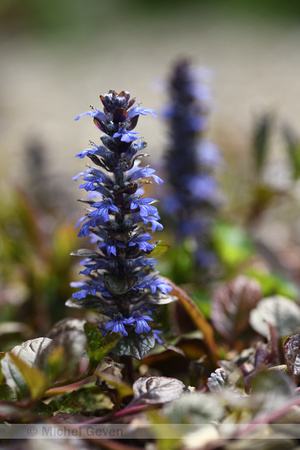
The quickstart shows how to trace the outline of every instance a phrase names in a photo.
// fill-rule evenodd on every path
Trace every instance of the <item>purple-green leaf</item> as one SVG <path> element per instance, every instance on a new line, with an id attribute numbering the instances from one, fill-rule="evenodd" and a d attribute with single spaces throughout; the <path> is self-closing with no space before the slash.
<path id="1" fill-rule="evenodd" d="M 152 404 L 157 404 L 169 402 L 179 398 L 185 389 L 185 385 L 178 379 L 160 376 L 151 376 L 147 377 L 142 377 L 137 380 L 133 385 L 134 398 L 141 398 L 143 403 Z"/>
<path id="2" fill-rule="evenodd" d="M 232 344 L 241 332 L 248 326 L 250 311 L 255 307 L 262 296 L 260 286 L 256 281 L 243 276 L 238 276 L 236 279 L 220 287 L 216 292 L 212 301 L 212 321 L 219 334 L 229 342 Z"/>
<path id="3" fill-rule="evenodd" d="M 252 310 L 250 314 L 250 324 L 255 331 L 265 337 L 267 337 L 269 333 L 268 323 L 272 325 L 277 330 L 279 337 L 283 337 L 296 333 L 300 328 L 300 307 L 294 302 L 289 299 L 282 296 L 277 295 L 265 298 L 260 301 L 255 309 Z"/>
<path id="4" fill-rule="evenodd" d="M 36 399 L 47 387 L 47 381 L 44 375 L 38 366 L 38 359 L 40 354 L 52 343 L 51 339 L 44 337 L 26 341 L 22 344 L 15 347 L 9 352 L 5 356 L 1 361 L 2 371 L 8 385 L 22 397 L 29 391 L 32 398 Z"/>
<path id="5" fill-rule="evenodd" d="M 289 371 L 293 377 L 294 381 L 298 383 L 300 380 L 300 332 L 287 338 L 284 343 L 283 347 L 284 351 L 285 360 Z"/>
<path id="6" fill-rule="evenodd" d="M 129 331 L 128 336 L 123 337 L 120 341 L 116 346 L 114 350 L 114 354 L 120 356 L 124 355 L 131 356 L 141 361 L 145 356 L 155 345 L 155 339 L 152 333 L 153 332 L 138 334 L 133 331 Z"/>
<path id="7" fill-rule="evenodd" d="M 106 273 L 105 275 L 104 273 L 104 280 L 107 288 L 112 294 L 119 295 L 125 294 L 127 292 L 137 283 L 138 279 L 136 276 L 130 277 L 131 278 L 120 279 L 110 274 Z"/>

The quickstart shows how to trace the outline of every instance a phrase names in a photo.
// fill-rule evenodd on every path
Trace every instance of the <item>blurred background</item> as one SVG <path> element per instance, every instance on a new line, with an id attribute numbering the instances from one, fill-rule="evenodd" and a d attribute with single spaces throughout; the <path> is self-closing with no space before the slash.
<path id="1" fill-rule="evenodd" d="M 171 64 L 180 56 L 190 56 L 195 65 L 210 67 L 215 75 L 213 81 L 214 107 L 212 117 L 213 134 L 221 146 L 225 140 L 230 140 L 231 151 L 245 152 L 253 117 L 263 109 L 273 110 L 294 127 L 300 127 L 300 85 L 298 81 L 300 66 L 300 3 L 295 0 L 242 1 L 162 0 L 145 1 L 141 0 L 54 0 L 50 3 L 43 0 L 2 0 L 0 8 L 1 39 L 0 128 L 1 175 L 17 179 L 25 175 L 25 150 L 33 146 L 41 146 L 47 156 L 47 169 L 54 179 L 70 186 L 74 194 L 75 186 L 66 182 L 82 167 L 73 155 L 88 143 L 88 139 L 98 139 L 97 130 L 92 127 L 88 119 L 74 122 L 76 115 L 89 109 L 89 103 L 99 106 L 98 95 L 112 89 L 129 91 L 147 106 L 159 111 L 166 99 L 159 81 L 169 75 Z M 149 144 L 149 150 L 154 157 L 161 154 L 165 140 L 163 126 L 158 120 L 140 120 L 139 130 Z"/>
<path id="2" fill-rule="evenodd" d="M 173 64 L 179 57 L 189 57 L 195 66 L 206 66 L 212 70 L 213 107 L 211 117 L 210 135 L 222 150 L 225 162 L 221 179 L 226 196 L 229 215 L 242 224 L 245 204 L 249 201 L 249 191 L 245 192 L 244 185 L 250 186 L 253 175 L 252 134 L 254 121 L 263 114 L 272 114 L 276 119 L 277 128 L 272 136 L 272 152 L 264 175 L 276 189 L 293 188 L 293 202 L 282 202 L 255 231 L 276 251 L 300 243 L 298 208 L 299 191 L 298 172 L 295 177 L 287 161 L 287 153 L 281 150 L 286 145 L 281 130 L 286 123 L 296 136 L 300 129 L 300 51 L 300 3 L 296 0 L 237 1 L 165 0 L 51 0 L 2 0 L 0 6 L 0 170 L 2 194 L 0 219 L 2 226 L 0 249 L 4 263 L 0 273 L 2 318 L 15 321 L 22 319 L 22 307 L 18 311 L 19 317 L 15 317 L 16 305 L 23 305 L 25 299 L 34 292 L 36 317 L 34 327 L 42 332 L 53 322 L 63 316 L 63 310 L 51 307 L 53 316 L 47 323 L 44 306 L 54 301 L 60 306 L 69 295 L 68 284 L 78 270 L 70 268 L 69 252 L 79 244 L 74 227 L 83 207 L 75 201 L 80 196 L 72 177 L 84 169 L 81 162 L 74 155 L 86 147 L 89 139 L 98 141 L 99 132 L 86 117 L 75 123 L 74 117 L 89 109 L 90 103 L 100 108 L 99 95 L 111 89 L 129 91 L 145 107 L 154 108 L 159 114 L 167 100 L 165 85 Z M 167 130 L 164 121 L 149 117 L 140 119 L 138 130 L 147 142 L 152 166 L 159 165 L 167 141 Z M 298 266 L 300 257 L 294 254 L 289 263 Z M 289 222 L 289 229 L 281 221 L 282 217 Z"/>

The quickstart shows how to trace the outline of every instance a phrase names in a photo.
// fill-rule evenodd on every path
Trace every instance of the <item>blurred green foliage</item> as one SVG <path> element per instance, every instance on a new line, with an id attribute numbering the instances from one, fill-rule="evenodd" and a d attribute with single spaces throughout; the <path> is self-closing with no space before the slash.
<path id="1" fill-rule="evenodd" d="M 229 0 L 225 2 L 221 0 L 189 0 L 185 2 L 178 0 L 154 0 L 150 1 L 142 0 L 109 0 L 89 0 L 85 3 L 81 0 L 54 0 L 50 2 L 43 0 L 29 0 L 25 2 L 21 0 L 2 0 L 0 6 L 0 21 L 2 29 L 14 34 L 18 34 L 23 32 L 51 34 L 65 32 L 72 30 L 78 33 L 86 32 L 91 34 L 95 31 L 103 33 L 110 24 L 114 17 L 125 17 L 130 15 L 152 20 L 156 18 L 158 14 L 166 16 L 199 13 L 199 18 L 206 16 L 214 16 L 228 19 L 250 17 L 266 20 L 300 20 L 300 3 L 296 0 L 290 0 L 286 3 L 279 0 L 266 0 L 262 2 L 247 0 L 242 1 L 234 0 Z"/>
<path id="2" fill-rule="evenodd" d="M 71 294 L 70 282 L 74 276 L 70 253 L 77 245 L 77 239 L 73 224 L 58 221 L 53 225 L 53 219 L 47 211 L 38 208 L 24 191 L 15 187 L 6 186 L 2 186 L 2 194 L 0 204 L 0 282 L 1 286 L 0 295 L 0 338 L 3 344 L 12 337 L 23 340 L 20 334 L 25 331 L 27 337 L 38 334 L 46 334 L 53 323 L 65 316 L 65 301 Z M 9 322 L 10 326 L 3 327 L 4 322 Z M 14 323 L 24 325 L 20 326 L 13 326 Z"/>
<path id="3" fill-rule="evenodd" d="M 230 276 L 235 275 L 241 264 L 247 261 L 253 256 L 255 249 L 251 238 L 243 228 L 233 224 L 222 222 L 218 222 L 214 228 L 214 241 L 216 250 L 227 272 Z"/>
<path id="4" fill-rule="evenodd" d="M 264 19 L 285 18 L 299 19 L 300 15 L 300 3 L 296 0 L 290 0 L 287 2 L 283 2 L 280 0 L 265 0 L 264 2 L 247 0 L 240 1 L 238 0 L 228 0 L 225 2 L 221 0 L 215 0 L 211 1 L 207 0 L 188 0 L 185 2 L 178 0 L 152 0 L 152 2 L 136 0 L 130 0 L 127 4 L 132 5 L 140 11 L 156 13 L 159 11 L 169 13 L 174 12 L 175 8 L 179 11 L 186 10 L 196 5 L 204 13 L 211 13 L 224 16 L 222 17 L 242 16 L 249 15 L 263 17 Z"/>

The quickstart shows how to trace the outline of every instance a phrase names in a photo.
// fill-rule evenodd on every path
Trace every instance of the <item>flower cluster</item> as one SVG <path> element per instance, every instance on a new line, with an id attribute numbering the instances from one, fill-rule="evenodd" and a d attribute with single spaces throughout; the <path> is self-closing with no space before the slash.
<path id="1" fill-rule="evenodd" d="M 147 155 L 138 153 L 147 146 L 134 130 L 140 115 L 156 115 L 152 109 L 144 109 L 131 98 L 128 92 L 110 92 L 100 97 L 103 107 L 103 112 L 91 105 L 91 111 L 79 115 L 76 120 L 85 115 L 91 116 L 96 126 L 104 133 L 101 137 L 101 145 L 90 142 L 91 147 L 75 155 L 80 158 L 88 157 L 94 164 L 78 175 L 74 179 L 82 178 L 83 182 L 79 187 L 88 192 L 86 200 L 87 208 L 85 216 L 80 219 L 77 225 L 80 229 L 78 236 L 83 237 L 89 236 L 91 240 L 97 247 L 97 251 L 82 249 L 73 253 L 84 258 L 81 263 L 84 269 L 80 272 L 87 278 L 83 281 L 75 282 L 71 285 L 79 289 L 68 304 L 73 307 L 98 309 L 101 319 L 101 331 L 103 335 L 114 332 L 121 334 L 122 338 L 115 352 L 120 355 L 125 354 L 141 358 L 155 343 L 155 339 L 161 343 L 160 332 L 151 328 L 153 319 L 151 315 L 160 303 L 166 303 L 174 299 L 168 293 L 173 289 L 153 270 L 157 260 L 150 256 L 156 245 L 150 242 L 152 238 L 151 232 L 162 229 L 158 212 L 154 205 L 155 199 L 143 197 L 144 191 L 143 186 L 153 180 L 158 184 L 163 183 L 150 166 L 140 166 L 141 158 Z"/>
<path id="2" fill-rule="evenodd" d="M 169 215 L 173 222 L 178 238 L 190 237 L 194 240 L 195 256 L 195 262 L 198 267 L 206 268 L 213 265 L 215 260 L 214 254 L 210 247 L 210 233 L 213 214 L 219 204 L 219 187 L 213 172 L 221 160 L 219 149 L 213 142 L 206 137 L 206 132 L 208 128 L 208 119 L 211 103 L 211 93 L 208 83 L 210 74 L 208 70 L 203 68 L 195 70 L 187 60 L 180 60 L 174 68 L 169 84 L 170 105 L 165 109 L 165 117 L 169 122 L 170 139 L 165 158 L 165 169 L 170 191 L 163 203 L 165 214 Z"/>

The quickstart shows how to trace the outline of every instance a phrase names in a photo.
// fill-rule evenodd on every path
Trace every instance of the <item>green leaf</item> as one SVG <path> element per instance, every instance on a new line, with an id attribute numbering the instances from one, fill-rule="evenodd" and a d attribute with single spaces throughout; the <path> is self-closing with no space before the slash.
<path id="1" fill-rule="evenodd" d="M 272 127 L 273 127 L 274 117 L 272 113 L 267 112 L 262 114 L 255 123 L 253 133 L 253 145 L 254 153 L 256 168 L 258 172 L 262 169 L 265 162 L 269 145 L 270 138 Z"/>
<path id="2" fill-rule="evenodd" d="M 124 279 L 123 280 L 110 274 L 106 273 L 105 275 L 104 273 L 104 279 L 107 289 L 113 294 L 117 295 L 121 295 L 127 292 L 137 283 L 138 279 L 136 276 Z"/>
<path id="3" fill-rule="evenodd" d="M 85 323 L 84 328 L 87 339 L 87 352 L 91 362 L 94 365 L 99 363 L 105 355 L 109 352 L 114 348 L 121 338 L 120 333 L 107 334 L 104 338 L 96 324 Z"/>
<path id="4" fill-rule="evenodd" d="M 213 230 L 213 240 L 219 256 L 223 263 L 231 268 L 235 268 L 252 256 L 254 252 L 254 245 L 250 237 L 243 229 L 238 226 L 223 222 L 224 223 L 217 223 Z"/>
<path id="5" fill-rule="evenodd" d="M 30 366 L 25 362 L 17 356 L 10 352 L 10 357 L 12 361 L 17 368 L 30 392 L 32 400 L 38 399 L 46 390 L 48 386 L 47 380 L 41 371 L 37 368 L 33 366 Z M 21 389 L 23 389 L 24 384 L 22 383 Z"/>
<path id="6" fill-rule="evenodd" d="M 190 239 L 184 239 L 184 240 L 171 247 L 167 254 L 160 263 L 160 265 L 163 264 L 161 271 L 169 278 L 173 280 L 177 284 L 183 284 L 191 281 L 191 276 L 194 272 L 193 249 Z M 151 253 L 152 257 L 155 250 Z"/>
<path id="7" fill-rule="evenodd" d="M 207 292 L 205 290 L 197 289 L 196 289 L 191 292 L 191 297 L 197 307 L 204 316 L 205 318 L 209 320 L 211 316 L 211 294 Z"/>
<path id="8" fill-rule="evenodd" d="M 294 179 L 295 180 L 299 179 L 300 175 L 300 144 L 299 139 L 294 132 L 289 126 L 285 126 L 283 130 L 283 134 L 286 141 L 287 146 L 287 150 L 291 165 Z"/>
<path id="9" fill-rule="evenodd" d="M 1 384 L 0 387 L 0 400 L 3 401 L 16 401 L 17 399 L 16 393 L 9 385 L 5 384 Z"/>
<path id="10" fill-rule="evenodd" d="M 68 394 L 64 396 L 57 397 L 50 402 L 50 406 L 52 407 L 56 414 L 60 413 L 63 414 L 92 414 L 107 413 L 113 408 L 113 404 L 107 395 L 99 390 L 99 388 L 93 384 L 92 386 L 88 385 L 78 390 L 74 390 Z"/>
<path id="11" fill-rule="evenodd" d="M 143 359 L 146 354 L 155 346 L 155 339 L 151 333 L 145 334 L 146 333 L 138 334 L 133 331 L 129 331 L 128 336 L 123 337 L 114 349 L 113 353 L 120 356 L 125 355 L 131 356 L 139 360 Z"/>
<path id="12" fill-rule="evenodd" d="M 39 416 L 40 418 L 43 417 L 48 418 L 53 415 L 53 408 L 48 404 L 43 402 L 43 401 L 39 401 L 33 406 L 32 411 L 32 413 Z"/>
<path id="13" fill-rule="evenodd" d="M 3 384 L 5 382 L 5 378 L 2 372 L 1 367 L 1 361 L 5 356 L 6 353 L 4 352 L 0 352 L 0 384 Z"/>
<path id="14" fill-rule="evenodd" d="M 291 281 L 283 277 L 273 273 L 263 272 L 254 268 L 250 268 L 244 273 L 252 278 L 256 279 L 260 283 L 262 290 L 263 296 L 267 297 L 275 294 L 280 295 L 296 300 L 298 299 L 298 289 L 296 285 Z"/>
<path id="15" fill-rule="evenodd" d="M 156 248 L 153 249 L 151 253 L 151 257 L 155 258 L 159 257 L 165 253 L 166 252 L 167 252 L 170 247 L 170 245 L 164 241 L 156 241 L 151 244 Z"/>
<path id="16" fill-rule="evenodd" d="M 47 355 L 47 373 L 48 379 L 53 380 L 57 380 L 59 374 L 61 374 L 61 369 L 64 369 L 66 364 L 66 357 L 63 346 L 54 346 L 54 347 Z M 65 374 L 65 379 L 67 376 L 67 374 Z"/>

